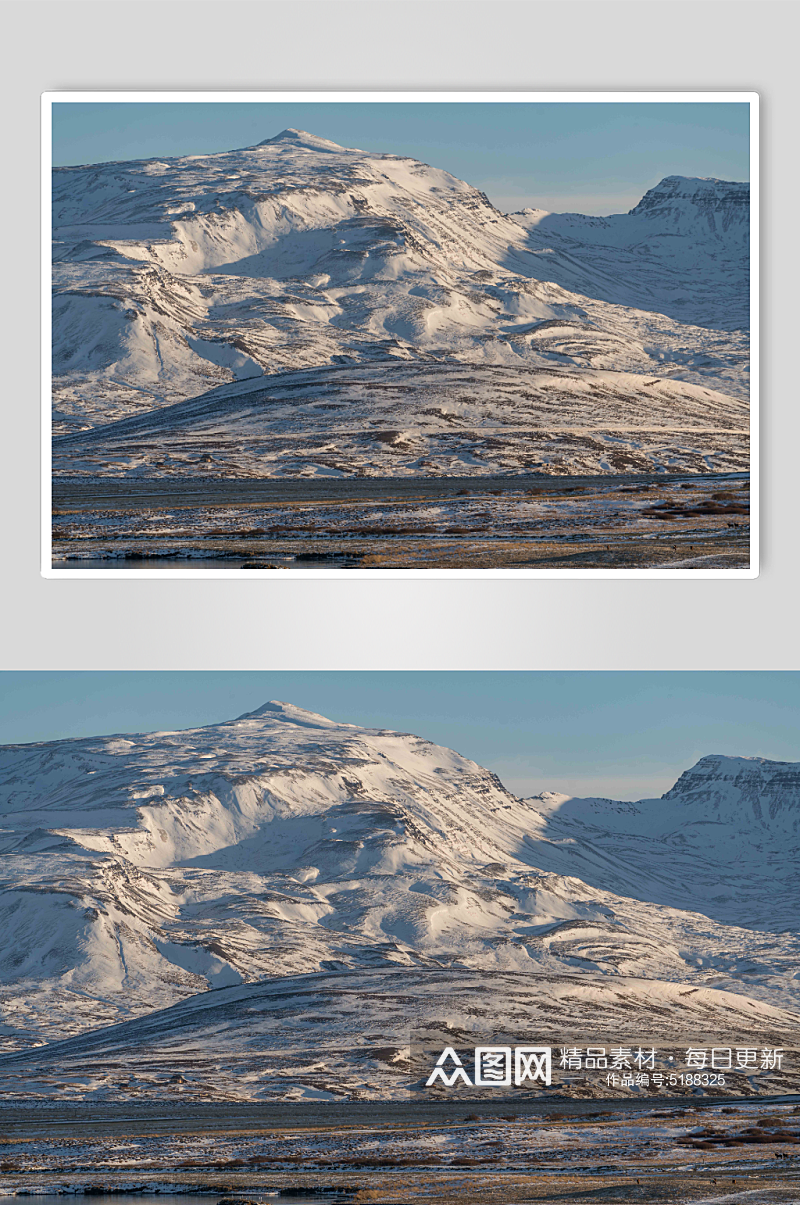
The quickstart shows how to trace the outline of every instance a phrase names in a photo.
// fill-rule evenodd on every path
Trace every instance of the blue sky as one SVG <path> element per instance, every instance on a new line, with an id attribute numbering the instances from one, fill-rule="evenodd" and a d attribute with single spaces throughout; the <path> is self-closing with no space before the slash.
<path id="1" fill-rule="evenodd" d="M 277 698 L 348 723 L 410 731 L 455 749 L 495 771 L 509 788 L 522 795 L 549 789 L 627 799 L 658 796 L 704 753 L 759 755 L 780 760 L 800 760 L 800 672 L 303 672 L 171 672 L 8 672 L 0 673 L 0 743 L 195 727 L 227 720 Z"/>
<path id="2" fill-rule="evenodd" d="M 526 206 L 596 214 L 625 212 L 666 175 L 708 176 L 741 181 L 749 179 L 749 105 L 729 102 L 567 103 L 371 103 L 115 102 L 77 103 L 59 101 L 53 105 L 53 163 L 58 166 L 131 159 L 212 153 L 252 145 L 289 127 L 300 128 L 347 146 L 411 156 L 443 168 L 486 192 L 497 207 L 512 212 Z"/>

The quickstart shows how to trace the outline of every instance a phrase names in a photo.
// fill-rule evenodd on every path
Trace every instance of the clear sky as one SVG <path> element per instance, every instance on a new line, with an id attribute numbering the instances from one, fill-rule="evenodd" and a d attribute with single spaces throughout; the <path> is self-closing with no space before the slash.
<path id="1" fill-rule="evenodd" d="M 213 153 L 253 145 L 289 127 L 300 128 L 346 146 L 410 156 L 445 169 L 484 191 L 497 207 L 509 213 L 528 206 L 593 214 L 627 212 L 647 190 L 668 175 L 702 176 L 741 181 L 749 180 L 749 105 L 729 102 L 525 103 L 385 103 L 101 102 L 87 103 L 57 102 L 53 107 L 53 163 L 58 166 L 131 159 Z"/>
<path id="2" fill-rule="evenodd" d="M 196 727 L 228 720 L 277 698 L 347 723 L 409 731 L 455 749 L 495 771 L 510 789 L 525 796 L 546 789 L 624 799 L 655 797 L 670 787 L 681 773 L 704 754 L 758 755 L 780 760 L 800 761 L 800 672 L 212 672 L 0 672 L 0 743 Z"/>

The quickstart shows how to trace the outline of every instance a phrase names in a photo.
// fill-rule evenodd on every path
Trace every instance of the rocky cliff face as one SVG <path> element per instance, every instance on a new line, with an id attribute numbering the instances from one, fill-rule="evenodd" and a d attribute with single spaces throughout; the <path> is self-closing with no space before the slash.
<path id="1" fill-rule="evenodd" d="M 750 830 L 761 839 L 779 840 L 784 837 L 797 839 L 800 834 L 800 764 L 771 761 L 763 758 L 748 758 L 707 756 L 682 775 L 671 790 L 664 795 L 664 800 L 680 806 L 693 817 Z"/>
<path id="2" fill-rule="evenodd" d="M 669 176 L 647 192 L 639 203 L 630 212 L 630 217 L 643 217 L 658 227 L 661 233 L 692 237 L 702 241 L 710 239 L 718 243 L 728 243 L 734 248 L 746 252 L 749 239 L 750 184 L 700 178 Z"/>
<path id="3" fill-rule="evenodd" d="M 663 799 L 687 798 L 692 795 L 707 796 L 712 793 L 717 798 L 734 798 L 734 793 L 752 799 L 763 797 L 781 802 L 784 806 L 800 811 L 800 763 L 775 761 L 760 757 L 734 757 L 719 755 L 710 755 L 702 758 L 691 768 L 683 773 L 672 788 L 664 794 Z"/>

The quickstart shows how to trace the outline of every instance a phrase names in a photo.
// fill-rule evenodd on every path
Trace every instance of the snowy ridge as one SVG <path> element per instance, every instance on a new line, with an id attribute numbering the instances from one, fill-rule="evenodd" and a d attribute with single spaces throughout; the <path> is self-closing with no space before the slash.
<path id="1" fill-rule="evenodd" d="M 741 784 L 756 774 L 762 801 L 797 779 L 798 767 L 754 759 L 703 759 L 656 808 L 548 794 L 528 802 L 512 796 L 492 773 L 459 754 L 413 736 L 341 723 L 274 701 L 238 719 L 201 729 L 11 746 L 0 749 L 0 849 L 2 860 L 0 979 L 1 1039 L 9 1052 L 134 1019 L 216 988 L 249 990 L 259 980 L 283 999 L 283 981 L 302 976 L 327 993 L 325 976 L 353 976 L 355 994 L 364 990 L 360 1022 L 377 1023 L 387 976 L 410 975 L 405 1024 L 441 1021 L 440 1006 L 428 1008 L 425 984 L 479 983 L 507 974 L 544 1010 L 557 982 L 565 984 L 574 1025 L 602 1027 L 613 996 L 634 1028 L 649 1029 L 654 999 L 668 1000 L 675 1029 L 698 1020 L 681 1011 L 683 999 L 707 1000 L 720 1025 L 732 1026 L 731 1007 L 776 1026 L 797 1010 L 797 898 L 782 820 L 768 839 Z M 717 791 L 726 803 L 731 849 L 695 839 L 691 813 L 682 828 L 669 828 L 665 805 L 695 810 L 700 778 L 709 809 Z M 785 859 L 779 904 L 774 900 L 779 851 Z"/>
<path id="2" fill-rule="evenodd" d="M 733 238 L 728 212 L 736 202 L 740 232 L 747 216 L 740 185 L 702 181 L 703 220 L 688 219 L 700 203 L 676 195 L 667 178 L 630 214 L 601 219 L 533 212 L 504 216 L 475 188 L 444 171 L 408 158 L 344 148 L 302 131 L 288 130 L 253 147 L 221 154 L 58 169 L 53 173 L 55 434 L 80 431 L 206 394 L 219 385 L 344 364 L 372 370 L 375 380 L 408 364 L 569 373 L 590 382 L 603 371 L 705 388 L 728 398 L 731 416 L 747 395 L 747 245 Z M 356 446 L 344 472 L 357 471 L 366 450 Z M 471 400 L 479 410 L 485 399 L 480 387 Z M 573 397 L 568 388 L 561 399 L 568 411 Z M 640 386 L 631 380 L 627 387 L 634 399 Z M 659 205 L 647 200 L 661 189 Z"/>

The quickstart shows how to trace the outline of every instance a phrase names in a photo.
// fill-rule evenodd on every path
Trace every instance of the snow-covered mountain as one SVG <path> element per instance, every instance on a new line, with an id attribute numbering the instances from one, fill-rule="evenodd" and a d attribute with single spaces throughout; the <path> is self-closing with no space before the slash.
<path id="1" fill-rule="evenodd" d="M 577 394 L 600 390 L 593 426 L 612 423 L 601 396 L 610 372 L 622 402 L 638 415 L 643 388 L 654 381 L 675 384 L 672 427 L 693 409 L 692 385 L 725 396 L 725 424 L 742 432 L 741 403 L 747 396 L 747 185 L 667 177 L 628 215 L 594 218 L 529 211 L 508 217 L 494 208 L 483 193 L 446 172 L 411 159 L 341 147 L 301 131 L 288 130 L 254 147 L 222 154 L 55 169 L 53 188 L 54 266 L 53 349 L 56 435 L 77 432 L 193 398 L 213 416 L 217 386 L 248 380 L 242 397 L 251 398 L 251 379 L 278 374 L 281 388 L 292 383 L 283 373 L 355 365 L 378 394 L 387 373 L 394 378 L 410 362 L 424 366 L 478 369 L 478 387 L 465 395 L 484 427 L 492 424 L 480 370 L 495 367 L 521 372 L 515 398 L 524 409 L 529 372 L 550 374 L 566 428 Z M 396 418 L 370 410 L 373 421 L 435 426 L 419 396 Z M 324 384 L 317 413 L 299 410 L 290 417 L 305 437 L 328 419 Z M 339 427 L 363 421 L 357 394 L 340 399 Z M 658 405 L 644 412 L 644 426 L 659 427 Z M 114 455 L 95 456 L 93 472 L 105 472 Z M 450 434 L 447 404 L 436 433 Z M 262 420 L 271 421 L 267 381 Z M 456 380 L 448 394 L 466 400 Z M 78 446 L 64 445 L 66 458 L 80 454 Z M 717 431 L 717 402 L 707 425 Z M 457 449 L 454 472 L 466 471 Z M 356 467 L 369 452 L 354 451 Z M 450 471 L 446 449 L 440 471 Z"/>
<path id="2" fill-rule="evenodd" d="M 800 763 L 783 763 L 756 757 L 705 756 L 660 799 L 626 803 L 602 799 L 578 799 L 547 793 L 527 801 L 539 811 L 545 826 L 530 838 L 538 866 L 560 873 L 575 874 L 585 880 L 637 898 L 682 908 L 687 906 L 719 921 L 770 931 L 796 932 L 800 910 Z"/>
<path id="3" fill-rule="evenodd" d="M 271 703 L 236 720 L 196 730 L 7 746 L 0 750 L 0 811 L 2 866 L 0 973 L 1 1036 L 7 1050 L 21 1049 L 143 1016 L 214 988 L 244 990 L 228 998 L 257 1009 L 262 990 L 281 999 L 355 991 L 364 1031 L 382 1033 L 381 1047 L 400 1041 L 397 1015 L 369 1002 L 404 983 L 404 1025 L 439 1023 L 447 983 L 477 1002 L 503 977 L 545 1014 L 549 1009 L 595 1031 L 625 1015 L 631 1029 L 650 1030 L 655 1000 L 661 1001 L 673 1031 L 699 1022 L 681 1001 L 705 1001 L 705 1024 L 733 1025 L 731 1009 L 765 1027 L 787 1027 L 798 1006 L 797 892 L 788 870 L 775 901 L 775 851 L 786 851 L 799 766 L 733 759 L 703 759 L 657 806 L 578 801 L 554 793 L 526 801 L 509 794 L 495 776 L 467 758 L 414 736 L 338 723 L 287 704 Z M 714 861 L 708 840 L 695 835 L 710 816 L 731 838 Z M 516 1005 L 493 1002 L 496 1023 L 513 1023 Z M 707 897 L 715 873 L 725 889 Z"/>
<path id="4" fill-rule="evenodd" d="M 531 244 L 548 257 L 548 274 L 562 286 L 607 301 L 648 310 L 655 309 L 681 321 L 724 329 L 749 327 L 749 184 L 669 175 L 651 189 L 628 214 L 596 218 L 577 214 L 555 214 L 529 209 L 512 216 L 531 233 Z"/>

